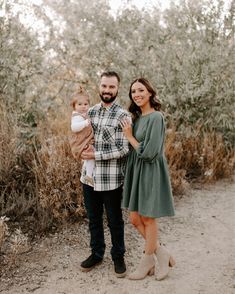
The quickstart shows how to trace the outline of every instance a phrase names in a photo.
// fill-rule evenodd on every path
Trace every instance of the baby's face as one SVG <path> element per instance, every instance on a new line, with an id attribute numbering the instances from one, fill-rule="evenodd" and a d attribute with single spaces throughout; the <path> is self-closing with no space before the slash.
<path id="1" fill-rule="evenodd" d="M 79 97 L 76 104 L 75 105 L 75 110 L 80 113 L 87 113 L 87 112 L 89 108 L 89 103 L 88 98 L 84 96 L 84 97 L 82 96 L 80 97 Z"/>

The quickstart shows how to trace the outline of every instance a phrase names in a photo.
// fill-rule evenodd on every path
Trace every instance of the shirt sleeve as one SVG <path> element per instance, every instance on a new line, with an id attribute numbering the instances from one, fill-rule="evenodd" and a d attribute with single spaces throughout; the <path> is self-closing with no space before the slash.
<path id="1" fill-rule="evenodd" d="M 121 124 L 120 124 L 122 119 L 126 118 L 130 118 L 130 116 L 126 113 L 125 113 L 120 117 L 118 126 L 115 129 L 114 138 L 113 142 L 110 147 L 111 148 L 104 149 L 101 151 L 95 151 L 95 160 L 105 160 L 116 159 L 124 157 L 129 153 L 129 143 L 127 139 L 125 137 L 122 130 Z"/>
<path id="2" fill-rule="evenodd" d="M 89 121 L 87 118 L 86 120 L 81 116 L 77 114 L 77 115 L 73 113 L 71 120 L 71 128 L 72 132 L 79 132 L 87 126 L 89 125 Z"/>
<path id="3" fill-rule="evenodd" d="M 145 138 L 144 137 L 143 141 L 139 142 L 139 146 L 136 151 L 137 152 L 137 156 L 143 160 L 149 162 L 153 162 L 159 155 L 162 149 L 164 142 L 165 132 L 165 128 L 163 116 L 159 113 L 157 113 L 157 115 L 151 120 L 150 121 L 147 127 Z"/>

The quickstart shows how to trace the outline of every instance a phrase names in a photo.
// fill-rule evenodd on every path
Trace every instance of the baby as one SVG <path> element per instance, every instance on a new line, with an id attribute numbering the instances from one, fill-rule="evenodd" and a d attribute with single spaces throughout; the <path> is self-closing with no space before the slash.
<path id="1" fill-rule="evenodd" d="M 75 159 L 80 159 L 82 151 L 86 150 L 88 151 L 93 150 L 92 142 L 94 141 L 94 137 L 92 127 L 89 120 L 88 121 L 87 112 L 90 106 L 89 98 L 87 94 L 83 92 L 73 94 L 72 100 L 70 104 L 73 109 L 71 120 L 71 126 L 72 134 L 70 140 L 70 145 L 72 153 Z M 89 184 L 93 185 L 93 173 L 95 162 L 92 158 L 91 160 L 85 160 L 84 163 L 86 171 L 86 179 Z"/>

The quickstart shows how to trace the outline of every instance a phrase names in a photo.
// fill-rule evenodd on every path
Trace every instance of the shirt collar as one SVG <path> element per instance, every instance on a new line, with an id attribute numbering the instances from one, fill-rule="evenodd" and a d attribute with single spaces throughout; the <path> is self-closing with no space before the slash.
<path id="1" fill-rule="evenodd" d="M 100 102 L 100 110 L 104 110 L 105 111 L 106 110 L 110 112 L 116 107 L 117 103 L 114 101 L 111 105 L 104 107 L 102 102 L 101 104 Z"/>

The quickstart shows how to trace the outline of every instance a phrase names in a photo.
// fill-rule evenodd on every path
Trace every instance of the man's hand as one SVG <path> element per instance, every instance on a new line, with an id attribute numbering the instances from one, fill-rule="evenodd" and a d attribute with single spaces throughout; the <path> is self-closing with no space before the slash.
<path id="1" fill-rule="evenodd" d="M 82 152 L 81 155 L 81 159 L 85 160 L 94 159 L 95 159 L 95 151 L 94 150 L 92 151 L 88 150 L 90 151 L 86 151 L 86 150 Z"/>

